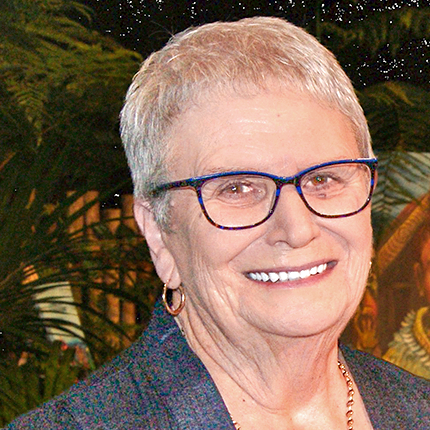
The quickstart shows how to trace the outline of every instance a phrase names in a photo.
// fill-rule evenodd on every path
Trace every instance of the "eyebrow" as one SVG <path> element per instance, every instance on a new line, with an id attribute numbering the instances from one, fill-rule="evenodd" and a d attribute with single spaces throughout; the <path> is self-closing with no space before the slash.
<path id="1" fill-rule="evenodd" d="M 213 167 L 209 169 L 203 173 L 192 177 L 208 176 L 211 175 L 227 173 L 240 172 L 245 172 L 266 173 L 270 175 L 280 176 L 270 172 L 270 168 L 261 170 L 254 167 L 247 167 L 241 166 L 227 167 L 224 166 L 220 167 Z M 354 158 L 342 158 L 338 157 L 338 158 L 322 161 L 316 164 L 312 164 L 297 171 L 295 175 L 296 175 L 306 170 L 322 166 L 326 164 L 340 162 L 344 162 L 364 160 L 371 160 L 371 158 L 362 157 Z M 288 176 L 282 175 L 279 177 L 286 177 Z"/>
<path id="2" fill-rule="evenodd" d="M 226 173 L 239 171 L 252 172 L 268 172 L 271 170 L 263 170 L 252 167 L 239 166 L 229 167 L 222 166 L 218 167 L 213 167 L 209 169 L 202 174 L 197 176 L 203 176 L 221 173 Z M 319 162 L 315 164 L 310 165 L 299 170 L 298 172 L 302 171 L 315 166 L 319 166 L 321 164 L 329 163 L 333 162 L 346 160 L 350 158 L 347 157 L 337 157 L 337 158 L 325 160 Z M 351 158 L 351 160 L 359 159 L 362 157 L 357 157 L 355 158 Z"/>
<path id="3" fill-rule="evenodd" d="M 217 167 L 208 169 L 204 174 L 198 176 L 204 176 L 221 173 L 240 172 L 261 172 L 261 171 L 255 168 L 234 167 L 230 167 L 226 168 L 225 166 L 221 167 Z"/>

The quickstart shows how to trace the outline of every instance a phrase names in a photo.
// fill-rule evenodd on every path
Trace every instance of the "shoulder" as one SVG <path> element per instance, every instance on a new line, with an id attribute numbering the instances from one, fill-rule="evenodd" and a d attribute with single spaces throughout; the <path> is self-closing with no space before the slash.
<path id="1" fill-rule="evenodd" d="M 87 379 L 78 383 L 65 393 L 51 400 L 35 410 L 15 420 L 6 429 L 11 430 L 32 429 L 36 430 L 47 429 L 55 430 L 70 429 L 109 429 L 116 428 L 127 429 L 146 428 L 150 429 L 171 428 L 169 414 L 164 406 L 162 396 L 158 395 L 154 375 L 158 372 L 154 368 L 154 363 L 158 364 L 163 362 L 163 349 L 148 329 L 146 334 L 110 363 L 96 371 Z M 158 336 L 169 336 L 160 329 Z"/>
<path id="2" fill-rule="evenodd" d="M 372 389 L 383 389 L 386 394 L 392 394 L 406 399 L 417 400 L 421 399 L 430 400 L 430 381 L 416 376 L 392 364 L 366 353 L 360 351 L 352 350 L 346 347 L 342 347 L 342 351 L 348 364 L 355 378 L 368 388 L 375 387 Z"/>
<path id="3" fill-rule="evenodd" d="M 7 426 L 4 430 L 24 430 L 31 429 L 38 430 L 47 429 L 58 430 L 71 429 L 71 430 L 79 428 L 72 415 L 67 412 L 66 410 L 62 411 L 61 402 L 57 401 L 53 401 L 45 404 L 41 407 L 26 414 L 20 417 Z"/>
<path id="4" fill-rule="evenodd" d="M 396 428 L 403 428 L 426 429 L 430 428 L 430 381 L 418 377 L 392 364 L 368 354 L 342 346 L 341 350 L 350 369 L 373 423 L 388 423 Z M 389 427 L 375 425 L 375 428 L 391 428 Z M 407 427 L 398 427 L 402 425 Z"/>
<path id="5" fill-rule="evenodd" d="M 115 359 L 112 363 L 96 372 L 86 380 L 77 384 L 65 393 L 43 405 L 39 408 L 15 420 L 7 429 L 13 430 L 30 429 L 70 430 L 75 429 L 108 429 L 117 428 L 126 429 L 145 428 L 169 428 L 169 423 L 163 423 L 163 414 L 156 413 L 162 406 L 146 376 L 142 363 L 133 362 L 130 357 L 136 354 L 134 350 L 139 349 L 139 342 L 133 348 Z"/>
<path id="6" fill-rule="evenodd" d="M 153 317 L 143 336 L 127 350 L 105 367 L 97 371 L 88 379 L 77 384 L 64 394 L 13 422 L 8 429 L 13 430 L 35 429 L 66 430 L 110 430 L 114 429 L 131 430 L 143 428 L 151 430 L 187 428 L 198 429 L 206 429 L 209 421 L 213 429 L 228 429 L 231 424 L 231 419 L 219 393 L 209 374 L 201 362 L 188 346 L 176 323 L 160 306 L 156 306 Z"/>

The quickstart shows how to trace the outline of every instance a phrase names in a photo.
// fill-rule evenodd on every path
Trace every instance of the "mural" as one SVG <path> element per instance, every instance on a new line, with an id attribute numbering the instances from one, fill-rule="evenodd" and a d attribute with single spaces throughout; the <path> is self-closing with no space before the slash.
<path id="1" fill-rule="evenodd" d="M 352 323 L 350 341 L 356 348 L 368 351 L 389 361 L 417 375 L 430 379 L 430 154 L 404 154 L 398 159 L 393 161 L 392 156 L 385 154 L 379 154 L 381 165 L 379 181 L 372 210 L 376 218 L 375 227 L 375 250 L 369 284 L 360 307 Z"/>
<path id="2" fill-rule="evenodd" d="M 382 357 L 413 373 L 430 379 L 430 223 L 430 193 L 427 193 L 418 200 L 409 203 L 394 221 L 380 247 L 376 256 L 378 267 L 378 294 L 380 306 L 381 324 L 381 345 L 385 350 L 385 344 L 388 340 L 388 348 Z"/>

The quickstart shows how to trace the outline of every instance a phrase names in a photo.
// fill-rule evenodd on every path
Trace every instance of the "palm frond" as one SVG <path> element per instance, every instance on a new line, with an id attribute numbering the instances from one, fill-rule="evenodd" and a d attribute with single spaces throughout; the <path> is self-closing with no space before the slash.
<path id="1" fill-rule="evenodd" d="M 359 97 L 367 118 L 371 132 L 374 145 L 376 149 L 381 148 L 394 150 L 400 148 L 406 149 L 410 151 L 430 151 L 430 92 L 406 83 L 396 82 L 388 82 L 371 86 L 360 92 Z"/>
<path id="2" fill-rule="evenodd" d="M 393 10 L 385 10 L 368 15 L 366 19 L 357 21 L 346 28 L 332 22 L 326 21 L 320 24 L 321 30 L 324 36 L 334 40 L 329 43 L 338 45 L 337 50 L 343 50 L 352 44 L 359 45 L 361 50 L 369 52 L 373 57 L 383 48 L 387 48 L 393 58 L 395 57 L 400 49 L 406 41 L 413 39 L 422 39 L 430 36 L 430 8 L 418 8 L 405 6 L 401 8 Z"/>

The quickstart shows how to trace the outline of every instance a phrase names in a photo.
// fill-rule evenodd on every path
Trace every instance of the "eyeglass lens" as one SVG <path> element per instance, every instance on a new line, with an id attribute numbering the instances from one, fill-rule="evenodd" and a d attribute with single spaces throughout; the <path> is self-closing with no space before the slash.
<path id="1" fill-rule="evenodd" d="M 201 190 L 203 205 L 207 215 L 216 225 L 227 228 L 237 228 L 255 225 L 267 218 L 273 209 L 277 199 L 277 189 L 282 187 L 286 183 L 280 178 L 273 178 L 261 175 L 239 174 L 214 178 L 205 182 Z M 298 178 L 296 187 L 310 210 L 319 215 L 328 217 L 335 216 L 343 216 L 357 212 L 366 205 L 371 191 L 371 170 L 367 165 L 358 163 L 330 165 L 317 168 Z"/>

